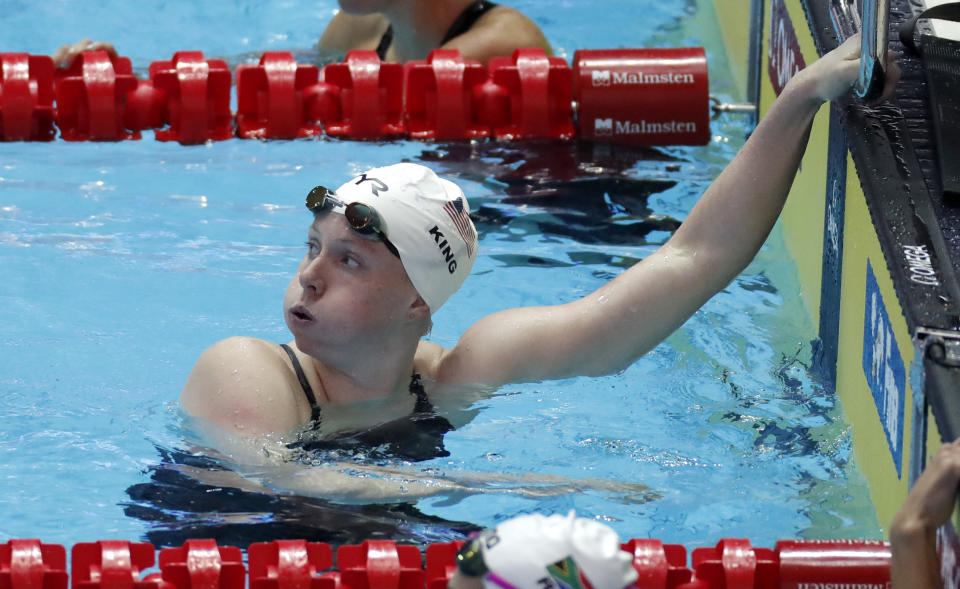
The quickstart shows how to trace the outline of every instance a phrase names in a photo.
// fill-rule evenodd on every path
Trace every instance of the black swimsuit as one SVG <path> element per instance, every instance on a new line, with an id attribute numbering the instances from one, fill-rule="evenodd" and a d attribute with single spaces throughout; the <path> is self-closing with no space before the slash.
<path id="1" fill-rule="evenodd" d="M 422 513 L 408 502 L 359 505 L 342 505 L 319 498 L 264 491 L 250 491 L 219 483 L 214 486 L 196 478 L 193 472 L 212 473 L 229 469 L 218 461 L 192 451 L 170 450 L 158 447 L 162 459 L 148 470 L 150 481 L 130 485 L 126 491 L 131 500 L 123 503 L 125 515 L 148 522 L 146 538 L 157 547 L 179 546 L 190 538 L 214 538 L 219 544 L 245 547 L 254 542 L 269 542 L 279 537 L 298 538 L 335 545 L 358 544 L 368 539 L 388 539 L 398 542 L 421 544 L 459 540 L 481 528 L 473 523 L 446 520 Z M 414 411 L 411 415 L 372 428 L 326 440 L 311 438 L 310 432 L 288 447 L 305 454 L 302 459 L 311 463 L 319 452 L 334 452 L 369 458 L 395 458 L 418 461 L 450 455 L 443 447 L 443 435 L 454 428 L 446 419 L 437 415 L 422 386 L 419 375 L 413 374 L 409 391 L 417 397 Z M 319 424 L 320 408 L 299 362 L 289 346 L 281 345 L 290 357 L 312 411 L 314 428 Z"/>
<path id="2" fill-rule="evenodd" d="M 334 439 L 302 438 L 288 446 L 309 452 L 324 451 L 346 451 L 352 453 L 361 453 L 372 458 L 399 458 L 412 461 L 422 461 L 437 457 L 449 456 L 443 445 L 443 435 L 454 429 L 447 419 L 437 414 L 422 385 L 420 374 L 413 373 L 409 387 L 410 393 L 416 397 L 415 407 L 410 415 L 360 431 L 339 435 Z M 311 432 L 318 432 L 321 420 L 321 409 L 299 361 L 291 348 L 285 344 L 279 344 L 290 358 L 299 382 L 311 407 Z"/>
<path id="3" fill-rule="evenodd" d="M 400 543 L 425 544 L 460 540 L 481 527 L 464 521 L 453 521 L 420 512 L 415 505 L 407 502 L 352 505 L 331 502 L 321 498 L 238 488 L 223 482 L 209 483 L 202 480 L 206 474 L 228 471 L 229 467 L 212 458 L 198 454 L 195 450 L 157 448 L 162 458 L 145 472 L 150 479 L 133 484 L 126 489 L 129 499 L 121 503 L 126 516 L 144 521 L 145 539 L 158 548 L 182 546 L 187 539 L 212 538 L 220 544 L 245 548 L 253 542 L 271 542 L 278 538 L 299 538 L 314 542 L 324 542 L 334 545 L 358 545 L 368 539 L 388 539 Z"/>
<path id="4" fill-rule="evenodd" d="M 485 0 L 476 0 L 465 9 L 453 23 L 440 43 L 441 46 L 470 30 L 477 20 L 493 8 L 497 6 L 494 2 L 490 2 Z M 376 52 L 381 60 L 384 62 L 387 51 L 392 43 L 393 37 L 393 29 L 391 24 L 384 33 L 376 49 Z"/>

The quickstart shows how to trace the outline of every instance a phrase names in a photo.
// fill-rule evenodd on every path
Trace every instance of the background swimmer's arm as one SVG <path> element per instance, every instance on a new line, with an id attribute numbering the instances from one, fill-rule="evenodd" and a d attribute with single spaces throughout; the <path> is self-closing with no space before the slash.
<path id="1" fill-rule="evenodd" d="M 76 43 L 63 45 L 52 54 L 52 59 L 56 68 L 67 68 L 80 53 L 87 51 L 105 50 L 113 59 L 118 56 L 116 49 L 111 42 L 93 41 L 85 37 Z"/>
<path id="2" fill-rule="evenodd" d="M 201 418 L 227 430 L 242 435 L 256 435 L 268 432 L 290 431 L 306 420 L 309 415 L 309 407 L 302 394 L 290 391 L 292 387 L 299 387 L 275 344 L 249 337 L 231 337 L 214 344 L 199 357 L 182 390 L 180 400 L 183 409 L 192 416 Z"/>
<path id="3" fill-rule="evenodd" d="M 812 121 L 823 102 L 846 93 L 858 76 L 859 39 L 858 35 L 795 75 L 737 155 L 702 196 L 679 229 L 665 245 L 603 287 L 580 300 L 557 306 L 513 309 L 485 317 L 467 331 L 455 347 L 440 358 L 436 371 L 438 380 L 504 382 L 605 374 L 624 369 L 679 327 L 693 313 L 746 267 L 763 243 L 781 211 L 802 156 Z"/>

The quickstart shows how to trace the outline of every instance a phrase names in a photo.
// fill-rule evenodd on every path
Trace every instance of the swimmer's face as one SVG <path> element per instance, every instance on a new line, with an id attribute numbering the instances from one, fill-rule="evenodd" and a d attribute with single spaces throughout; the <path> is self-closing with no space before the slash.
<path id="1" fill-rule="evenodd" d="M 305 255 L 287 289 L 284 301 L 285 321 L 296 338 L 298 347 L 307 353 L 320 352 L 325 345 L 343 347 L 355 343 L 364 343 L 368 347 L 384 340 L 384 330 L 402 327 L 406 322 L 422 319 L 421 314 L 430 314 L 416 292 L 399 259 L 389 251 L 382 241 L 365 237 L 352 229 L 342 214 L 329 213 L 317 216 L 308 231 Z"/>

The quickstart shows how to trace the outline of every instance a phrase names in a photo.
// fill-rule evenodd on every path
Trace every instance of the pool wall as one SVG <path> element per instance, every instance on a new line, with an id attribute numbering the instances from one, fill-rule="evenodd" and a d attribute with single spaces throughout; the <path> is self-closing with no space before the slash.
<path id="1" fill-rule="evenodd" d="M 960 326 L 954 304 L 957 298 L 956 254 L 949 238 L 957 229 L 954 212 L 945 207 L 934 180 L 929 151 L 936 146 L 918 141 L 927 103 L 919 63 L 903 54 L 894 28 L 911 13 L 905 2 L 891 2 L 891 47 L 904 73 L 893 97 L 882 105 L 865 106 L 857 98 L 822 109 L 815 120 L 808 147 L 782 218 L 783 236 L 799 275 L 805 309 L 819 330 L 816 359 L 819 376 L 835 390 L 852 430 L 857 464 L 868 481 L 881 526 L 886 530 L 914 480 L 943 439 L 953 439 L 960 433 L 955 424 L 959 414 L 949 393 L 960 389 L 960 368 L 948 365 L 951 351 L 956 349 Z M 792 0 L 762 0 L 762 20 L 752 23 L 739 1 L 713 0 L 731 60 L 740 59 L 741 85 L 757 75 L 760 79 L 759 111 L 762 117 L 790 75 L 838 44 L 827 2 Z M 762 48 L 755 62 L 748 64 L 750 37 L 762 37 Z"/>
<path id="2" fill-rule="evenodd" d="M 338 177 L 344 170 L 389 158 L 422 159 L 468 182 L 471 201 L 486 213 L 546 206 L 550 216 L 564 203 L 539 203 L 514 191 L 513 174 L 491 173 L 491 167 L 515 167 L 488 146 L 471 146 L 468 161 L 456 161 L 463 146 L 425 148 L 404 141 L 385 147 L 359 142 L 259 142 L 235 140 L 194 147 L 159 142 L 6 144 L 5 187 L 23 199 L 8 209 L 12 223 L 27 222 L 11 234 L 17 250 L 14 293 L 28 292 L 37 267 L 72 286 L 70 307 L 58 304 L 59 290 L 43 288 L 42 316 L 65 327 L 33 333 L 31 320 L 8 340 L 17 370 L 8 369 L 24 405 L 10 412 L 28 417 L 7 423 L 10 455 L 32 468 L 14 472 L 19 484 L 4 497 L 15 536 L 70 542 L 107 537 L 137 537 L 142 530 L 137 519 L 115 516 L 132 488 L 151 483 L 158 452 L 181 442 L 176 419 L 176 392 L 200 346 L 240 330 L 267 339 L 278 338 L 283 326 L 262 318 L 276 281 L 288 280 L 286 260 L 299 248 L 301 206 L 281 200 L 317 175 Z M 562 390 L 540 387 L 506 392 L 473 431 L 459 430 L 461 449 L 477 441 L 479 465 L 501 470 L 525 466 L 527 457 L 491 450 L 486 430 L 509 440 L 499 415 L 547 414 L 536 456 L 560 439 L 563 460 L 534 461 L 576 476 L 585 471 L 614 480 L 639 480 L 670 492 L 663 501 L 610 504 L 588 492 L 539 504 L 471 499 L 455 505 L 425 502 L 423 508 L 452 520 L 466 511 L 473 522 L 487 524 L 519 510 L 542 509 L 600 514 L 621 527 L 621 537 L 649 536 L 693 546 L 736 535 L 766 546 L 778 537 L 879 537 L 877 526 L 860 526 L 864 494 L 849 491 L 846 426 L 833 427 L 834 405 L 809 378 L 805 366 L 808 347 L 781 346 L 791 328 L 759 325 L 767 315 L 794 317 L 793 279 L 770 282 L 762 260 L 749 272 L 660 350 L 630 370 L 658 375 L 650 388 L 616 377 L 598 386 L 593 381 Z M 652 210 L 683 218 L 678 203 L 692 203 L 737 148 L 746 130 L 718 118 L 715 141 L 705 150 L 658 149 L 662 161 L 643 162 L 625 178 L 600 179 L 605 208 L 620 209 L 617 195 L 655 185 Z M 548 233 L 524 217 L 492 237 L 484 274 L 473 284 L 522 284 L 546 261 L 586 277 L 575 282 L 573 293 L 607 277 L 643 251 L 605 240 L 578 246 L 570 261 L 613 255 L 610 268 L 570 264 L 541 242 L 533 242 L 519 265 L 515 244 L 522 236 Z M 614 416 L 598 420 L 596 431 L 572 432 L 570 416 L 587 423 L 568 399 L 591 398 L 589 410 L 614 407 Z M 656 36 L 628 39 L 637 45 L 676 44 L 702 38 L 670 27 L 673 16 Z M 453 342 L 467 320 L 482 310 L 474 306 L 433 333 L 439 342 Z M 36 360 L 48 346 L 21 345 L 36 340 L 61 344 L 54 365 Z M 38 309 L 32 297 L 14 297 L 8 317 Z M 565 187 L 581 204 L 589 201 L 591 181 Z M 523 157 L 554 162 L 565 150 L 552 148 Z M 521 301 L 555 300 L 553 291 L 540 287 Z M 135 369 L 147 353 L 157 364 L 147 378 Z M 690 170 L 694 177 L 660 196 L 676 175 Z M 662 394 L 664 374 L 679 382 L 679 394 Z M 626 12 L 647 23 L 659 8 L 635 9 Z M 679 22 L 703 22 L 690 1 Z M 769 356 L 774 365 L 757 378 L 749 369 Z M 169 55 L 168 46 L 137 49 L 150 58 Z M 582 223 L 561 209 L 561 231 Z M 146 330 L 160 346 L 143 349 L 138 335 Z M 655 405 L 658 397 L 677 397 L 677 409 Z M 805 316 L 797 341 L 814 337 Z M 702 356 L 719 368 L 715 376 L 695 361 Z M 231 293 L 227 296 L 189 301 L 196 293 Z M 811 526 L 808 520 L 827 513 L 830 525 Z M 629 457 L 608 470 L 605 460 L 608 455 Z M 490 311 L 518 287 L 502 289 Z M 721 73 L 711 81 L 715 91 L 727 81 Z M 567 48 L 588 43 L 572 34 Z M 791 311 L 773 311 L 784 297 Z M 177 48 L 199 46 L 178 37 Z M 625 404 L 627 389 L 642 393 Z M 757 294 L 741 305 L 741 292 Z M 768 347 L 768 329 L 777 341 Z M 704 497 L 707 488 L 723 490 Z"/>

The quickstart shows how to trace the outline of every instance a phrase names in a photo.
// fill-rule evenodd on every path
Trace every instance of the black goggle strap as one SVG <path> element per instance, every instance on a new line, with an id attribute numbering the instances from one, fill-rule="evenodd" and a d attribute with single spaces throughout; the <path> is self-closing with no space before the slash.
<path id="1" fill-rule="evenodd" d="M 488 569 L 484 561 L 481 549 L 482 537 L 478 535 L 470 539 L 461 547 L 456 556 L 456 564 L 459 571 L 465 575 L 471 577 L 482 577 L 488 573 Z"/>

